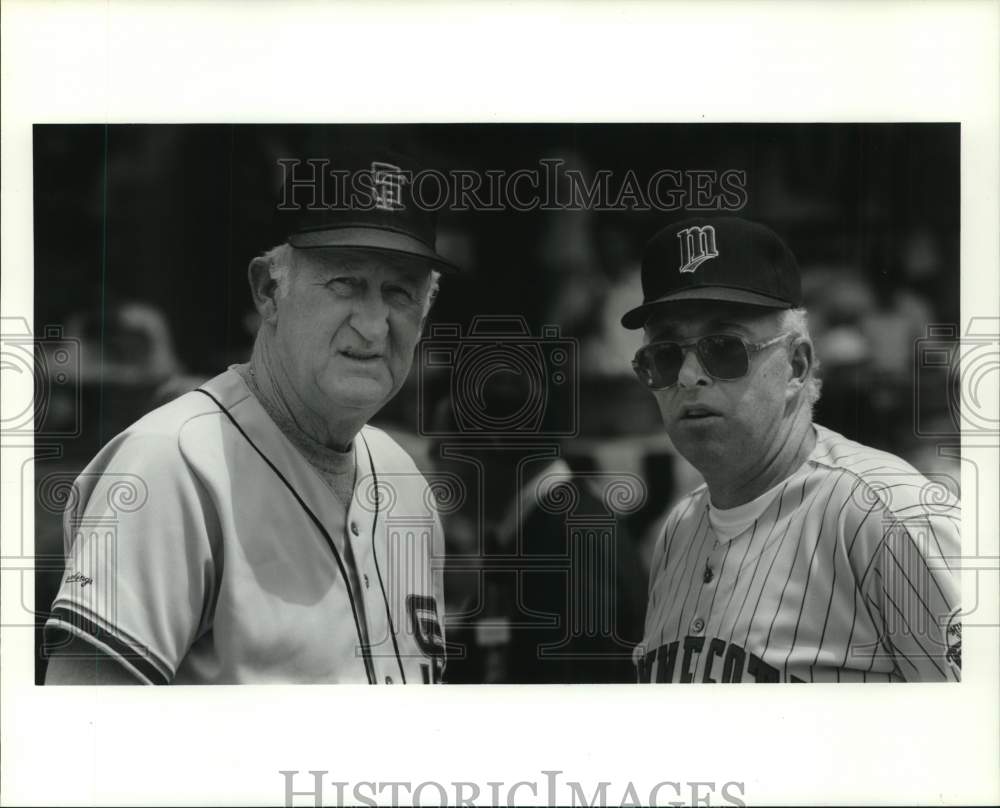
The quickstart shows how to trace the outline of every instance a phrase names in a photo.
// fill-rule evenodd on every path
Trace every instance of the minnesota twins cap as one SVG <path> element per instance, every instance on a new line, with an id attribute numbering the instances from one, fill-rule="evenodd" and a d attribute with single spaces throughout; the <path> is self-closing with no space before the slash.
<path id="1" fill-rule="evenodd" d="M 664 303 L 687 300 L 710 300 L 739 303 L 772 308 L 795 308 L 802 305 L 801 277 L 795 257 L 779 236 L 766 226 L 735 217 L 686 219 L 663 228 L 647 244 L 642 258 L 641 277 L 644 299 L 641 305 L 627 312 L 620 321 L 628 329 L 642 329 L 653 310 Z"/>
<path id="2" fill-rule="evenodd" d="M 371 250 L 423 258 L 436 270 L 448 273 L 458 272 L 459 268 L 436 251 L 436 211 L 421 203 L 412 191 L 414 178 L 425 170 L 410 157 L 389 150 L 373 150 L 365 152 L 346 152 L 327 157 L 280 160 L 282 183 L 275 213 L 276 238 L 296 248 L 338 248 Z"/>

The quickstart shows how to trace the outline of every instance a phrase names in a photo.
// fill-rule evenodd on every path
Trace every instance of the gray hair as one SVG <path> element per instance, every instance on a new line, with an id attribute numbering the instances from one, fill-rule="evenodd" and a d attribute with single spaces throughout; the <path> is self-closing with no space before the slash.
<path id="1" fill-rule="evenodd" d="M 295 266 L 296 250 L 288 242 L 272 248 L 261 256 L 268 264 L 269 275 L 277 283 L 279 297 L 287 296 L 290 280 L 289 273 Z M 429 288 L 423 304 L 422 318 L 426 318 L 437 296 L 439 289 L 440 272 L 432 269 Z"/>
<path id="2" fill-rule="evenodd" d="M 804 387 L 805 399 L 811 411 L 820 397 L 822 383 L 818 375 L 821 363 L 815 353 L 815 348 L 808 327 L 808 314 L 804 307 L 780 311 L 778 318 L 779 329 L 785 333 L 790 334 L 807 342 L 813 347 L 813 360 Z"/>

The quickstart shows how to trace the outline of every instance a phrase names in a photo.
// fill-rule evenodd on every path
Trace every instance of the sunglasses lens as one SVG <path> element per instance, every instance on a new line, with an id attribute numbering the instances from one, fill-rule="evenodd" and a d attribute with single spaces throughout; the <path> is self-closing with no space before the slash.
<path id="1" fill-rule="evenodd" d="M 682 351 L 679 345 L 668 343 L 648 345 L 639 351 L 635 364 L 637 374 L 642 382 L 652 389 L 661 389 L 672 386 L 677 380 L 682 361 Z"/>
<path id="2" fill-rule="evenodd" d="M 729 335 L 712 335 L 697 340 L 697 352 L 704 370 L 713 377 L 720 380 L 733 380 L 745 376 L 749 369 L 749 356 L 742 339 Z M 668 342 L 650 344 L 640 349 L 633 364 L 640 381 L 651 389 L 658 390 L 670 387 L 677 383 L 685 354 L 680 344 Z"/>
<path id="3" fill-rule="evenodd" d="M 749 365 L 749 357 L 742 341 L 737 337 L 726 335 L 717 335 L 703 338 L 698 345 L 699 355 L 707 372 L 714 377 L 721 380 L 730 380 L 740 378 L 748 373 Z"/>

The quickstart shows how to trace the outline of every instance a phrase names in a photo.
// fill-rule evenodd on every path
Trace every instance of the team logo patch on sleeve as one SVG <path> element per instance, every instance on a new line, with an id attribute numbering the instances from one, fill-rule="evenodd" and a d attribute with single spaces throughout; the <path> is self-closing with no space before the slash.
<path id="1" fill-rule="evenodd" d="M 961 668 L 961 622 L 959 609 L 952 614 L 949 620 L 946 631 L 946 639 L 947 645 L 946 660 L 956 672 L 960 672 Z"/>

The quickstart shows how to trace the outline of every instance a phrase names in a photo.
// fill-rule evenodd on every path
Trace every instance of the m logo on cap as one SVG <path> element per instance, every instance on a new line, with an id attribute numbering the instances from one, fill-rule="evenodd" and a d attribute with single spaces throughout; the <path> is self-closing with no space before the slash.
<path id="1" fill-rule="evenodd" d="M 716 246 L 716 238 L 714 226 L 709 225 L 704 226 L 695 226 L 679 231 L 677 237 L 680 243 L 681 262 L 679 268 L 679 273 L 694 272 L 701 264 L 710 259 L 718 257 L 719 253 Z"/>
<path id="2" fill-rule="evenodd" d="M 373 182 L 373 198 L 375 208 L 383 210 L 401 210 L 403 206 L 401 193 L 403 184 L 408 180 L 399 166 L 382 162 L 372 162 L 371 167 Z"/>

